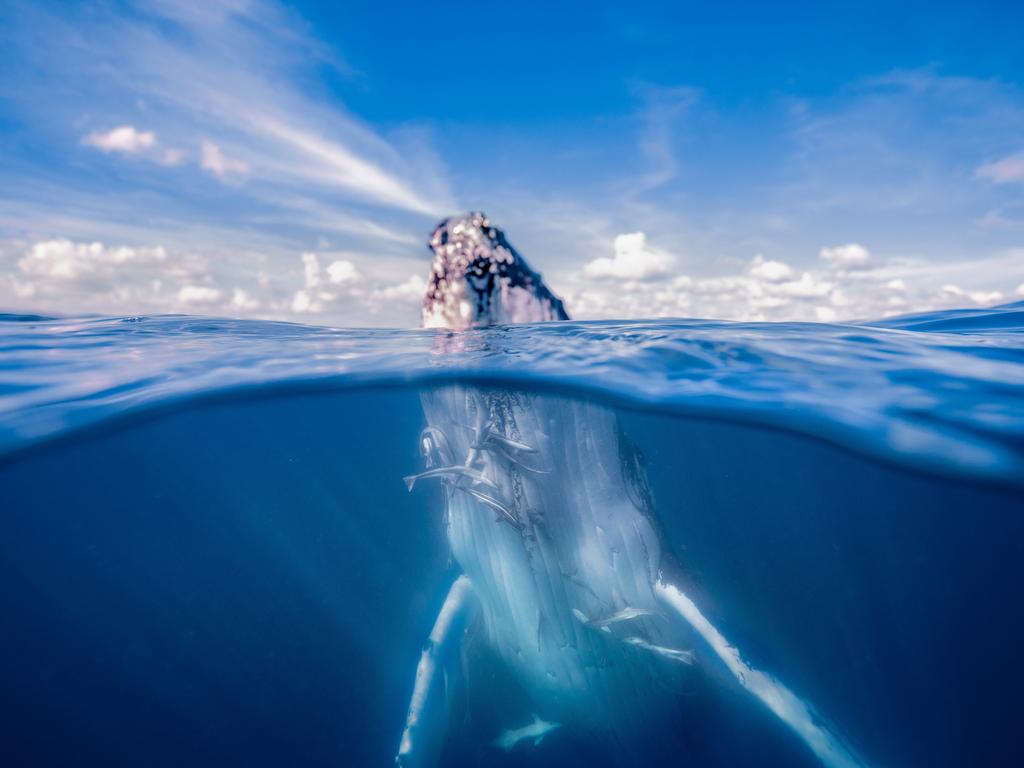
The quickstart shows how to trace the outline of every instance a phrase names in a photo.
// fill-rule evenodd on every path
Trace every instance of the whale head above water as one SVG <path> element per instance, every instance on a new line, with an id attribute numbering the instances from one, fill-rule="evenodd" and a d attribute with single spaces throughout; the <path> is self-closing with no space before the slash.
<path id="1" fill-rule="evenodd" d="M 435 229 L 429 242 L 434 258 L 423 308 L 422 323 L 424 327 L 458 330 L 499 324 L 540 322 L 569 319 L 562 301 L 547 288 L 541 277 L 509 243 L 502 231 L 493 225 L 483 212 L 472 212 L 444 220 Z"/>

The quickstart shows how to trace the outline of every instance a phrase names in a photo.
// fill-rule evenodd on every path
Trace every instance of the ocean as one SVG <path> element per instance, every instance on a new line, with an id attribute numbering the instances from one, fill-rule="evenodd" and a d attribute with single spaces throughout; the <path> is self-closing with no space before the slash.
<path id="1" fill-rule="evenodd" d="M 402 478 L 423 471 L 424 402 L 451 387 L 608 412 L 639 453 L 664 552 L 696 605 L 745 660 L 808 704 L 815 727 L 832 732 L 864 766 L 1024 765 L 1018 696 L 1024 681 L 1024 302 L 986 310 L 954 310 L 847 325 L 699 321 L 559 322 L 466 331 L 344 329 L 190 316 L 103 318 L 0 315 L 0 760 L 4 765 L 217 766 L 385 766 L 393 763 L 423 647 L 459 566 L 446 536 L 445 495 L 457 481 L 421 481 L 409 492 Z M 750 766 L 830 764 L 693 637 L 694 661 L 672 679 L 672 711 L 647 733 L 635 765 Z M 607 750 L 598 736 L 568 724 L 504 750 L 494 740 L 545 710 L 508 667 L 482 650 L 467 658 L 442 756 L 442 766 L 626 766 L 630 752 Z M 569 493 L 592 480 L 591 468 L 555 465 L 543 476 Z"/>

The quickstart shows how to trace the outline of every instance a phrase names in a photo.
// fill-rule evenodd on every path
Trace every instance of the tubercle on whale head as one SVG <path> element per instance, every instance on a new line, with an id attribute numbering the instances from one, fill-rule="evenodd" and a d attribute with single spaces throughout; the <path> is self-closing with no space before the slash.
<path id="1" fill-rule="evenodd" d="M 508 242 L 504 234 L 480 211 L 444 219 L 435 229 L 428 243 L 434 257 L 423 307 L 422 321 L 423 327 L 459 330 L 508 323 L 537 322 L 568 319 L 562 301 L 548 289 L 539 273 L 533 271 L 522 257 Z"/>

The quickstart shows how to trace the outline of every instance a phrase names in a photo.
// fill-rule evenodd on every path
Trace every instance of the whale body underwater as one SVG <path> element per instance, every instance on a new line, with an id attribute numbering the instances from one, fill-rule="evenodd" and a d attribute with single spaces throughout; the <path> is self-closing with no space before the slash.
<path id="1" fill-rule="evenodd" d="M 459 574 L 451 585 L 420 658 L 395 763 L 406 768 L 438 766 L 451 731 L 467 721 L 454 716 L 457 682 L 464 674 L 465 644 L 470 636 L 483 643 L 523 693 L 532 710 L 485 739 L 504 748 L 543 750 L 564 731 L 597 745 L 612 765 L 643 765 L 655 759 L 653 746 L 673 742 L 683 716 L 678 697 L 694 676 L 715 674 L 796 737 L 813 761 L 834 768 L 868 765 L 810 705 L 769 673 L 754 668 L 703 614 L 683 586 L 683 570 L 666 549 L 646 479 L 643 457 L 622 430 L 614 413 L 604 405 L 548 394 L 449 384 L 421 395 L 427 425 L 419 440 L 425 469 L 405 482 L 441 482 L 447 538 Z M 444 220 L 430 237 L 433 264 L 423 309 L 423 326 L 456 332 L 438 342 L 456 347 L 481 326 L 568 320 L 563 304 L 483 213 L 473 213 Z M 680 745 L 679 764 L 686 763 L 685 746 Z"/>

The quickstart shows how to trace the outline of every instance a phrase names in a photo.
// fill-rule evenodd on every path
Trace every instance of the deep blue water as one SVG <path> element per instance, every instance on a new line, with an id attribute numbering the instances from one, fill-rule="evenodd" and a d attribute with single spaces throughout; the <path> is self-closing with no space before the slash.
<path id="1" fill-rule="evenodd" d="M 953 311 L 860 325 L 746 324 L 694 321 L 544 324 L 459 333 L 335 329 L 190 317 L 52 319 L 0 317 L 0 762 L 6 765 L 390 765 L 401 730 L 418 655 L 453 575 L 436 486 L 408 492 L 400 479 L 423 466 L 416 441 L 424 422 L 420 391 L 455 381 L 598 400 L 616 409 L 621 427 L 641 449 L 665 542 L 705 614 L 756 665 L 804 696 L 870 766 L 1022 765 L 1020 690 L 1024 687 L 1024 304 L 983 311 Z M 679 695 L 678 732 L 664 763 L 693 766 L 816 765 L 801 743 L 718 671 L 698 664 Z M 516 682 L 492 660 L 480 658 L 446 752 L 447 766 L 603 765 L 601 752 L 567 728 L 505 754 L 489 745 L 501 729 L 522 724 Z"/>

